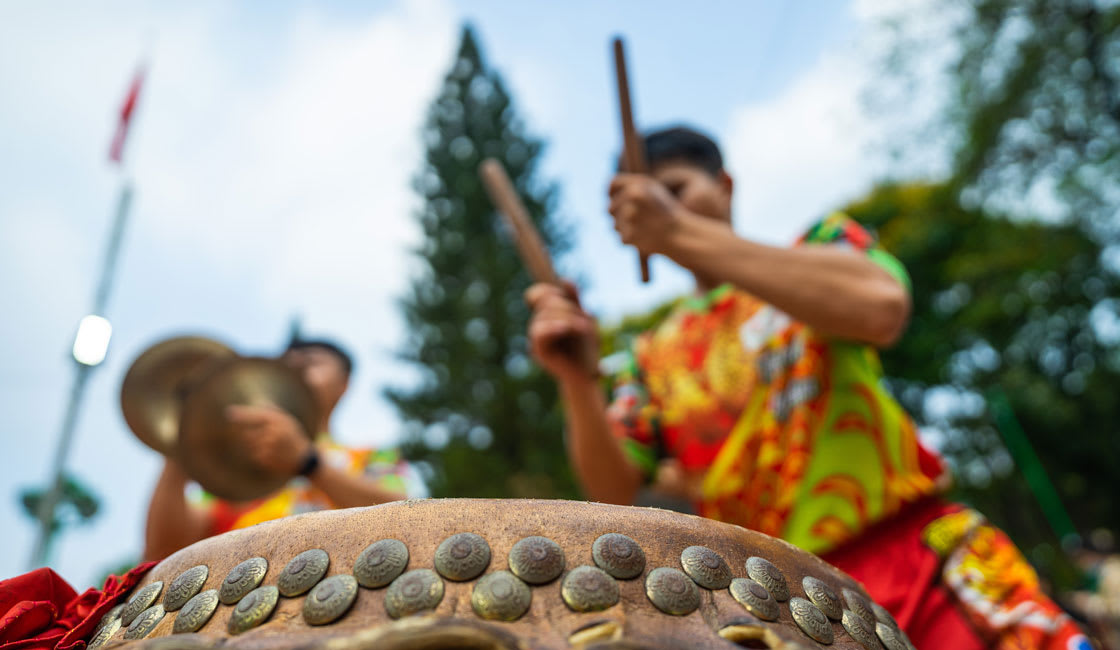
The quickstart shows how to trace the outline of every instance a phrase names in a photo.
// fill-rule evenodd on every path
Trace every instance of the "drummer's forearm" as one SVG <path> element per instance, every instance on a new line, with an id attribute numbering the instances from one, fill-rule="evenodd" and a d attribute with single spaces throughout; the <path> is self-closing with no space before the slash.
<path id="1" fill-rule="evenodd" d="M 207 520 L 204 514 L 188 504 L 184 491 L 189 478 L 174 461 L 167 460 L 154 489 L 149 507 L 145 535 L 144 560 L 159 560 L 207 536 Z"/>
<path id="2" fill-rule="evenodd" d="M 621 446 L 611 433 L 606 416 L 606 404 L 597 381 L 578 379 L 561 383 L 560 388 L 567 425 L 567 443 L 568 455 L 587 497 L 597 501 L 625 505 L 632 504 L 641 482 L 639 470 L 627 458 Z"/>
<path id="3" fill-rule="evenodd" d="M 362 476 L 354 476 L 334 467 L 323 464 L 311 474 L 310 479 L 313 485 L 322 490 L 336 507 L 343 508 L 369 506 L 405 499 L 407 495 L 403 492 L 383 487 L 373 480 Z"/>

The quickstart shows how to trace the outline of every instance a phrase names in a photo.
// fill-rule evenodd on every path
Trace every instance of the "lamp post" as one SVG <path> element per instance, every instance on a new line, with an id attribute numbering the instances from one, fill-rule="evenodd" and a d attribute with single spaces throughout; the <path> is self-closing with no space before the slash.
<path id="1" fill-rule="evenodd" d="M 31 569 L 45 564 L 52 536 L 55 512 L 63 487 L 65 463 L 71 446 L 81 403 L 90 374 L 106 357 L 112 331 L 111 323 L 103 316 L 110 292 L 113 275 L 132 197 L 131 185 L 126 180 L 121 187 L 117 208 L 108 244 L 92 313 L 80 319 L 72 350 L 76 369 L 53 461 L 49 487 L 38 508 L 39 531 L 30 561 Z"/>

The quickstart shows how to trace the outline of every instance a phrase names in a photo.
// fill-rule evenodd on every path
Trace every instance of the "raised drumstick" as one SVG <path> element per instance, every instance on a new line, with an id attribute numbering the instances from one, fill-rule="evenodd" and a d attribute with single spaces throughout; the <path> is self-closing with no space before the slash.
<path id="1" fill-rule="evenodd" d="M 536 282 L 549 283 L 558 286 L 563 286 L 551 263 L 551 259 L 537 230 L 530 219 L 527 211 L 504 168 L 496 159 L 488 158 L 482 162 L 479 168 L 479 174 L 490 197 L 510 227 L 521 258 Z M 598 351 L 582 344 L 581 339 L 573 338 L 557 341 L 574 356 L 578 356 L 591 375 L 598 376 Z"/>
<path id="2" fill-rule="evenodd" d="M 631 173 L 649 173 L 645 155 L 643 142 L 635 127 L 633 117 L 624 47 L 621 37 L 616 37 L 613 41 L 613 47 L 623 143 L 623 154 L 624 170 Z M 648 256 L 640 253 L 639 258 L 642 283 L 649 283 L 651 278 L 650 274 Z"/>
<path id="3" fill-rule="evenodd" d="M 537 230 L 532 224 L 527 211 L 502 165 L 495 159 L 489 158 L 480 163 L 479 174 L 491 199 L 505 219 L 513 234 L 514 240 L 524 264 L 529 270 L 535 281 L 560 285 L 559 278 L 552 265 L 550 257 Z"/>

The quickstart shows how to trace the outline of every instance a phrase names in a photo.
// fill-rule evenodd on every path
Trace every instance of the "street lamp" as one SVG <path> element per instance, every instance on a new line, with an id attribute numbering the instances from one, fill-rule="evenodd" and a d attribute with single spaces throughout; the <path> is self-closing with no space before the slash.
<path id="1" fill-rule="evenodd" d="M 105 359 L 112 332 L 112 325 L 106 318 L 91 313 L 81 319 L 75 339 L 72 352 L 74 359 L 80 364 L 91 367 L 99 365 Z"/>

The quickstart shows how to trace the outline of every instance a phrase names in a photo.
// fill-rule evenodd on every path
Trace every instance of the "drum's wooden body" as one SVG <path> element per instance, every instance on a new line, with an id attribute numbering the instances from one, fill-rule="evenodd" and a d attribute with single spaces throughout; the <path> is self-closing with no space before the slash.
<path id="1" fill-rule="evenodd" d="M 257 626 L 234 636 L 227 628 L 237 604 L 220 604 L 208 622 L 192 634 L 172 634 L 178 611 L 169 611 L 142 640 L 124 641 L 127 626 L 112 634 L 103 647 L 184 647 L 385 649 L 472 648 L 816 648 L 858 649 L 871 646 L 856 641 L 840 621 L 826 620 L 834 640 L 829 645 L 814 640 L 792 619 L 791 604 L 806 595 L 805 577 L 817 578 L 832 590 L 844 609 L 862 609 L 865 620 L 873 608 L 859 583 L 816 557 L 782 541 L 732 525 L 662 510 L 565 501 L 448 499 L 407 501 L 373 507 L 311 513 L 269 522 L 201 541 L 164 560 L 147 575 L 134 593 L 159 580 L 165 586 L 155 602 L 162 604 L 172 582 L 190 568 L 203 564 L 209 571 L 201 590 L 219 589 L 236 564 L 258 556 L 269 562 L 261 586 L 275 585 L 291 559 L 309 549 L 322 549 L 330 556 L 326 576 L 353 574 L 357 557 L 371 543 L 388 538 L 402 541 L 408 550 L 407 570 L 433 569 L 437 548 L 447 537 L 464 532 L 479 534 L 489 546 L 492 557 L 481 576 L 460 582 L 442 578 L 444 592 L 435 609 L 393 619 L 385 608 L 388 589 L 359 587 L 353 606 L 334 622 L 314 626 L 307 623 L 302 612 L 308 595 L 280 598 L 270 616 Z M 753 555 L 769 561 L 784 575 L 792 600 L 777 602 L 777 619 L 771 623 L 755 616 L 725 588 L 699 588 L 699 607 L 684 615 L 666 614 L 647 596 L 647 577 L 660 566 L 682 570 L 682 551 L 698 544 L 723 557 L 734 578 L 748 578 L 746 563 Z M 508 558 L 513 544 L 529 536 L 544 536 L 558 543 L 565 557 L 563 574 L 546 584 L 530 585 L 531 600 L 527 612 L 512 621 L 486 620 L 472 606 L 472 595 L 485 575 L 510 569 Z M 644 569 L 636 578 L 616 580 L 621 601 L 601 611 L 576 612 L 567 605 L 561 591 L 565 576 L 579 565 L 595 565 L 591 550 L 598 537 L 619 532 L 635 540 L 647 556 Z"/>

